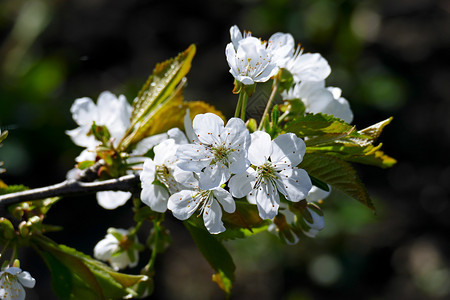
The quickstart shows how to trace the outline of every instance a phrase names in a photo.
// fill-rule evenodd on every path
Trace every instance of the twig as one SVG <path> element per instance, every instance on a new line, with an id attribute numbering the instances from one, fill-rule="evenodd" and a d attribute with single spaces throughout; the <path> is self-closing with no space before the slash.
<path id="1" fill-rule="evenodd" d="M 102 191 L 126 191 L 135 192 L 139 187 L 139 175 L 128 175 L 120 177 L 120 178 L 94 182 L 82 182 L 74 179 L 70 179 L 57 184 L 45 187 L 33 189 L 15 193 L 8 194 L 0 196 L 0 209 L 7 205 L 15 204 L 21 202 L 42 199 L 51 197 L 62 196 L 86 194 Z"/>

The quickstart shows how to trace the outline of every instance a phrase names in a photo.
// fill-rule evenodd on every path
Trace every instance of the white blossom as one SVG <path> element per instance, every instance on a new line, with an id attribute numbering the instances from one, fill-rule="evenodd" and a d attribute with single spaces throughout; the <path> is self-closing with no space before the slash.
<path id="1" fill-rule="evenodd" d="M 165 212 L 167 208 L 167 202 L 170 195 L 187 188 L 186 185 L 195 181 L 193 173 L 189 171 L 185 171 L 177 167 L 178 160 L 176 155 L 178 147 L 179 146 L 174 139 L 169 139 L 154 147 L 154 151 L 155 155 L 153 160 L 148 157 L 144 163 L 143 170 L 140 175 L 140 179 L 142 184 L 141 201 L 150 207 L 153 211 L 160 212 Z"/>
<path id="2" fill-rule="evenodd" d="M 283 93 L 282 95 L 285 100 L 297 98 L 302 100 L 305 106 L 306 112 L 327 114 L 343 120 L 348 123 L 351 123 L 353 119 L 353 113 L 347 100 L 341 97 L 341 89 L 332 87 L 326 88 L 325 83 L 322 79 L 322 81 L 310 82 L 302 82 L 296 85 L 287 92 Z"/>
<path id="3" fill-rule="evenodd" d="M 238 81 L 245 85 L 252 85 L 257 82 L 265 82 L 267 81 L 278 72 L 278 68 L 276 64 L 272 59 L 272 55 L 266 48 L 266 44 L 254 37 L 250 36 L 240 39 L 239 35 L 231 39 L 233 41 L 226 46 L 226 58 L 230 68 L 230 72 L 234 77 Z"/>
<path id="4" fill-rule="evenodd" d="M 251 143 L 249 150 L 248 157 L 251 163 L 255 168 L 249 167 L 245 173 L 235 175 L 230 179 L 229 184 L 231 194 L 238 199 L 247 196 L 250 202 L 257 204 L 260 217 L 264 219 L 272 219 L 277 215 L 280 202 L 278 192 L 282 193 L 287 200 L 295 202 L 305 199 L 312 185 L 311 181 L 305 170 L 296 167 L 302 160 L 306 150 L 305 142 L 292 133 L 287 133 L 279 136 L 272 141 L 270 135 L 261 131 L 257 131 L 251 134 Z"/>
<path id="5" fill-rule="evenodd" d="M 222 217 L 222 209 L 229 213 L 233 213 L 236 207 L 234 199 L 228 191 L 220 187 L 215 187 L 209 190 L 201 189 L 199 186 L 198 181 L 190 184 L 191 188 L 189 189 L 183 190 L 170 196 L 168 203 L 168 209 L 172 211 L 173 215 L 180 220 L 187 220 L 194 212 L 199 211 L 199 216 L 202 214 L 205 226 L 210 233 L 215 234 L 222 232 L 226 230 L 221 219 Z"/>
<path id="6" fill-rule="evenodd" d="M 19 268 L 15 267 L 10 267 L 0 272 L 0 299 L 13 300 L 24 300 L 26 296 L 26 292 L 24 287 L 29 288 L 33 288 L 36 282 L 29 272 L 23 271 Z"/>
<path id="7" fill-rule="evenodd" d="M 94 257 L 98 259 L 103 261 L 107 261 L 112 267 L 116 271 L 126 268 L 127 266 L 131 267 L 135 267 L 138 262 L 139 252 L 134 246 L 135 243 L 138 243 L 137 236 L 134 236 L 134 240 L 129 240 L 128 235 L 129 231 L 125 229 L 110 228 L 104 239 L 99 241 L 94 248 Z M 133 261 L 128 252 L 130 247 L 134 247 L 130 250 L 133 252 Z"/>
<path id="8" fill-rule="evenodd" d="M 230 177 L 231 173 L 238 174 L 245 172 L 249 164 L 247 157 L 247 152 L 250 142 L 250 135 L 243 121 L 238 118 L 231 118 L 224 127 L 224 121 L 217 115 L 210 113 L 196 115 L 193 121 L 193 131 L 196 137 L 193 144 L 188 144 L 180 145 L 177 150 L 177 156 L 179 161 L 178 166 L 184 170 L 199 173 L 200 188 L 207 189 L 217 187 L 226 182 Z"/>
<path id="9" fill-rule="evenodd" d="M 126 131 L 130 126 L 131 106 L 123 95 L 117 96 L 105 90 L 99 97 L 96 105 L 91 99 L 87 97 L 76 99 L 70 110 L 74 121 L 80 126 L 74 129 L 66 131 L 66 134 L 70 136 L 73 141 L 76 145 L 87 148 L 75 161 L 80 162 L 86 160 L 95 160 L 95 149 L 100 143 L 93 135 L 89 133 L 94 122 L 98 125 L 107 127 L 114 145 L 117 145 L 124 135 Z"/>

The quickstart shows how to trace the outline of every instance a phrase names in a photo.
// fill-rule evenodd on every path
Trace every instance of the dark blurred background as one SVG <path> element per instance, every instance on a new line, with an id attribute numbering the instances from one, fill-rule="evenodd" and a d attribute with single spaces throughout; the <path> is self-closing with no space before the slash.
<path id="1" fill-rule="evenodd" d="M 333 71 L 326 84 L 341 87 L 355 114 L 354 124 L 360 129 L 392 116 L 394 120 L 381 137 L 386 152 L 398 160 L 398 164 L 389 170 L 357 165 L 358 171 L 369 190 L 378 212 L 376 216 L 360 204 L 337 193 L 328 198 L 323 205 L 327 227 L 314 239 L 302 238 L 297 246 L 284 246 L 271 234 L 261 234 L 246 240 L 226 242 L 237 266 L 235 286 L 232 299 L 448 299 L 450 295 L 450 208 L 449 203 L 450 181 L 449 147 L 450 139 L 450 71 L 449 66 L 450 2 L 443 0 L 317 0 L 151 1 L 137 0 L 117 1 L 95 0 L 1 0 L 0 5 L 0 127 L 10 133 L 0 151 L 0 160 L 5 162 L 7 173 L 0 176 L 7 183 L 38 187 L 62 181 L 81 149 L 73 145 L 63 131 L 75 128 L 69 109 L 75 98 L 87 96 L 95 100 L 103 90 L 126 95 L 131 102 L 156 63 L 176 55 L 194 42 L 198 49 L 188 80 L 185 100 L 203 100 L 214 105 L 228 116 L 232 115 L 238 97 L 231 93 L 233 81 L 225 59 L 224 50 L 229 40 L 229 27 L 235 24 L 265 40 L 274 32 L 290 32 L 307 52 L 320 52 L 328 61 Z M 169 217 L 167 224 L 173 234 L 173 245 L 158 259 L 155 292 L 151 299 L 222 299 L 223 294 L 211 279 L 212 270 L 200 255 L 181 224 Z M 48 215 L 48 223 L 63 225 L 65 230 L 50 236 L 57 241 L 89 254 L 110 226 L 126 228 L 131 225 L 130 204 L 113 211 L 101 210 L 93 197 L 68 197 L 55 206 Z M 45 265 L 33 251 L 21 250 L 22 267 L 37 279 L 36 287 L 28 292 L 29 299 L 54 299 Z"/>

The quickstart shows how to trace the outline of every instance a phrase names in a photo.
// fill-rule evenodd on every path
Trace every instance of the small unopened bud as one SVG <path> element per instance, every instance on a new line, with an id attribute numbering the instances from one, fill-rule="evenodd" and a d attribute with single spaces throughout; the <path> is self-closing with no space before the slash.
<path id="1" fill-rule="evenodd" d="M 18 227 L 20 235 L 23 237 L 27 237 L 28 236 L 30 231 L 29 230 L 28 225 L 26 221 L 22 221 L 19 225 Z"/>

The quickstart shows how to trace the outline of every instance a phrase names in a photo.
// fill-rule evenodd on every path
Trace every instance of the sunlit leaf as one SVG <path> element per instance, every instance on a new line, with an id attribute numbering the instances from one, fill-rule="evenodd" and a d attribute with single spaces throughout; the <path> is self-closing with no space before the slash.
<path id="1" fill-rule="evenodd" d="M 379 167 L 384 168 L 392 167 L 396 162 L 396 160 L 386 155 L 382 151 L 378 150 L 382 147 L 382 143 L 376 146 L 369 144 L 365 146 L 360 145 L 352 143 L 334 143 L 336 144 L 325 145 L 314 147 L 307 147 L 307 153 L 321 153 L 334 156 L 347 161 L 354 162 L 371 165 Z"/>
<path id="2" fill-rule="evenodd" d="M 310 174 L 320 180 L 343 192 L 353 198 L 375 211 L 374 207 L 366 188 L 360 179 L 353 167 L 348 163 L 338 158 L 325 154 L 311 153 L 305 155 L 304 159 L 300 165 L 300 167 L 306 170 Z"/>
<path id="3" fill-rule="evenodd" d="M 225 120 L 225 118 L 222 113 L 213 106 L 201 101 L 191 101 L 193 102 L 172 103 L 165 106 L 156 113 L 154 115 L 151 121 L 149 121 L 147 131 L 148 135 L 152 135 L 160 133 L 165 132 L 170 129 L 176 127 L 184 130 L 184 117 L 188 108 L 190 111 L 190 116 L 192 120 L 197 114 L 201 114 L 209 112 L 213 113 L 219 116 Z"/>
<path id="4" fill-rule="evenodd" d="M 120 144 L 121 149 L 125 149 L 130 145 L 137 142 L 148 135 L 146 129 L 149 128 L 148 124 L 152 119 L 155 113 L 165 105 L 173 101 L 178 102 L 182 102 L 182 89 L 184 84 L 183 79 L 190 69 L 192 60 L 196 51 L 195 45 L 191 45 L 188 49 L 181 53 L 176 57 L 156 65 L 152 74 L 144 85 L 138 96 L 133 104 L 133 108 L 132 115 L 130 120 L 131 126 L 129 130 Z"/>
<path id="5" fill-rule="evenodd" d="M 286 124 L 283 131 L 296 133 L 295 134 L 300 137 L 309 137 L 326 136 L 320 138 L 325 139 L 320 143 L 323 143 L 347 136 L 351 136 L 356 138 L 360 137 L 363 138 L 361 134 L 355 131 L 352 125 L 348 124 L 342 120 L 329 115 L 325 115 L 320 113 L 318 114 L 309 114 L 296 118 L 292 121 Z M 320 142 L 315 140 L 314 144 L 318 144 Z"/>

